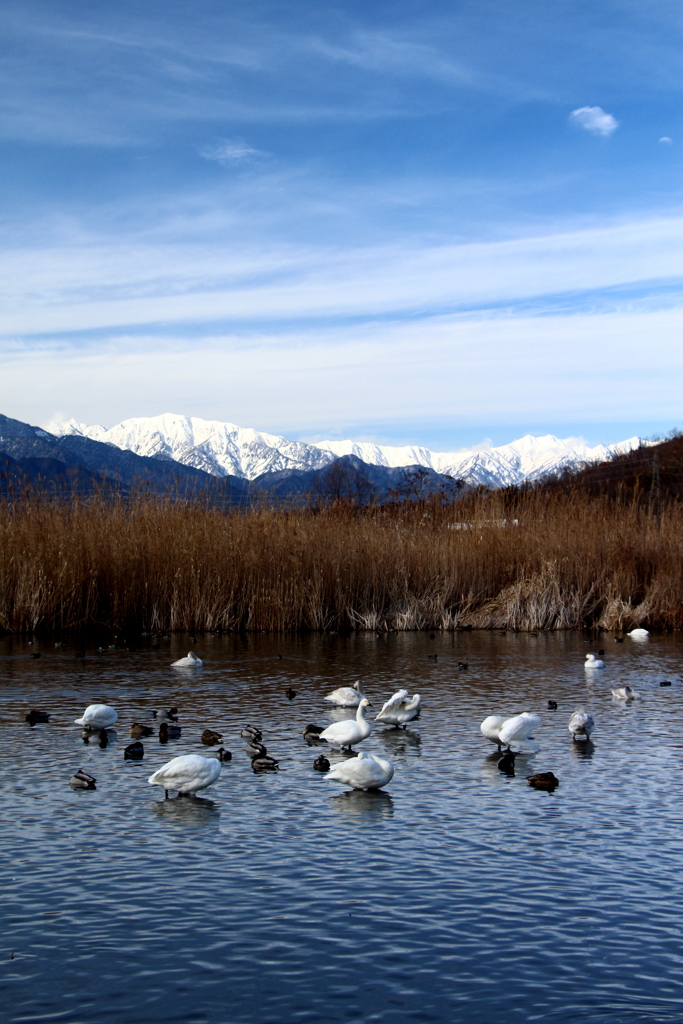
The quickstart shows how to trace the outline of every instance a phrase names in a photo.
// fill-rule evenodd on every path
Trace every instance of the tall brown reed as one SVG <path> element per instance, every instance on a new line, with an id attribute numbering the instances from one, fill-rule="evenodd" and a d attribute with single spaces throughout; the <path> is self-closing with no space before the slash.
<path id="1" fill-rule="evenodd" d="M 527 630 L 572 628 L 586 623 L 613 629 L 643 624 L 664 628 L 683 627 L 683 508 L 673 504 L 657 516 L 637 504 L 619 505 L 605 499 L 531 492 L 515 496 L 491 493 L 445 507 L 427 504 L 359 510 L 345 505 L 315 510 L 256 509 L 226 513 L 197 504 L 174 504 L 151 499 L 117 503 L 94 499 L 64 504 L 28 500 L 0 507 L 0 630 L 16 632 L 102 626 L 118 630 L 248 630 L 453 628 L 459 625 Z"/>

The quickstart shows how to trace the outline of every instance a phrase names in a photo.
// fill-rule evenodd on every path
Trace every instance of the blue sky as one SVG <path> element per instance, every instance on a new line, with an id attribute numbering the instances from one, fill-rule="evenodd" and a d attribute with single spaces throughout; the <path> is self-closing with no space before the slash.
<path id="1" fill-rule="evenodd" d="M 44 424 L 57 415 L 110 425 L 126 417 L 171 411 L 225 420 L 303 439 L 350 437 L 451 449 L 490 439 L 497 445 L 527 432 L 582 435 L 594 443 L 680 428 L 683 360 L 682 20 L 680 3 L 529 1 L 307 3 L 53 0 L 4 2 L 0 11 L 2 49 L 0 98 L 2 253 L 0 321 L 1 411 L 21 419 Z"/>

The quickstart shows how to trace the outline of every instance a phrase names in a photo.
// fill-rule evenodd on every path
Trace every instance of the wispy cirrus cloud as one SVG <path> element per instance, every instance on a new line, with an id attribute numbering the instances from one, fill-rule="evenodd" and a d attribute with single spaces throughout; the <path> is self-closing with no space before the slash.
<path id="1" fill-rule="evenodd" d="M 253 147 L 241 139 L 226 139 L 204 147 L 198 151 L 203 158 L 224 165 L 231 165 L 260 158 L 270 156 L 266 152 Z"/>

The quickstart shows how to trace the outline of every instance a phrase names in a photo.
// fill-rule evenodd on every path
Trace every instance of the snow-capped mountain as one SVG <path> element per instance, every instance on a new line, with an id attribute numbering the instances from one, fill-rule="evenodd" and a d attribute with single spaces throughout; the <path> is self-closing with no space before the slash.
<path id="1" fill-rule="evenodd" d="M 281 437 L 228 423 L 170 414 L 160 416 L 131 418 L 111 428 L 82 425 L 73 420 L 49 427 L 53 433 L 85 436 L 143 456 L 174 460 L 218 477 L 232 475 L 252 480 L 266 473 L 291 469 L 304 470 L 319 469 L 343 455 L 354 455 L 369 465 L 392 467 L 420 465 L 471 483 L 499 487 L 535 480 L 563 468 L 602 461 L 640 446 L 641 440 L 635 437 L 612 446 L 602 445 L 590 448 L 574 437 L 562 440 L 550 435 L 535 437 L 528 435 L 507 445 L 482 451 L 434 452 L 422 447 L 396 447 L 349 441 L 325 441 L 313 444 L 291 441 Z"/>

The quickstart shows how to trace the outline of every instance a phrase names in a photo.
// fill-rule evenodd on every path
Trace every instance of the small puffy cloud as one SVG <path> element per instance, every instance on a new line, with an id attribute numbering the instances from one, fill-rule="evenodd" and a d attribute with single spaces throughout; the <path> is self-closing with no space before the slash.
<path id="1" fill-rule="evenodd" d="M 608 137 L 617 129 L 619 123 L 612 115 L 607 113 L 600 106 L 590 107 L 586 106 L 575 110 L 570 114 L 570 121 L 578 125 L 593 134 Z"/>
<path id="2" fill-rule="evenodd" d="M 659 139 L 659 142 L 667 145 L 671 145 L 673 140 L 669 137 L 665 136 Z"/>
<path id="3" fill-rule="evenodd" d="M 206 159 L 226 165 L 253 159 L 257 157 L 266 156 L 264 152 L 254 148 L 242 140 L 223 140 L 211 146 L 207 146 L 200 150 L 200 155 Z"/>

